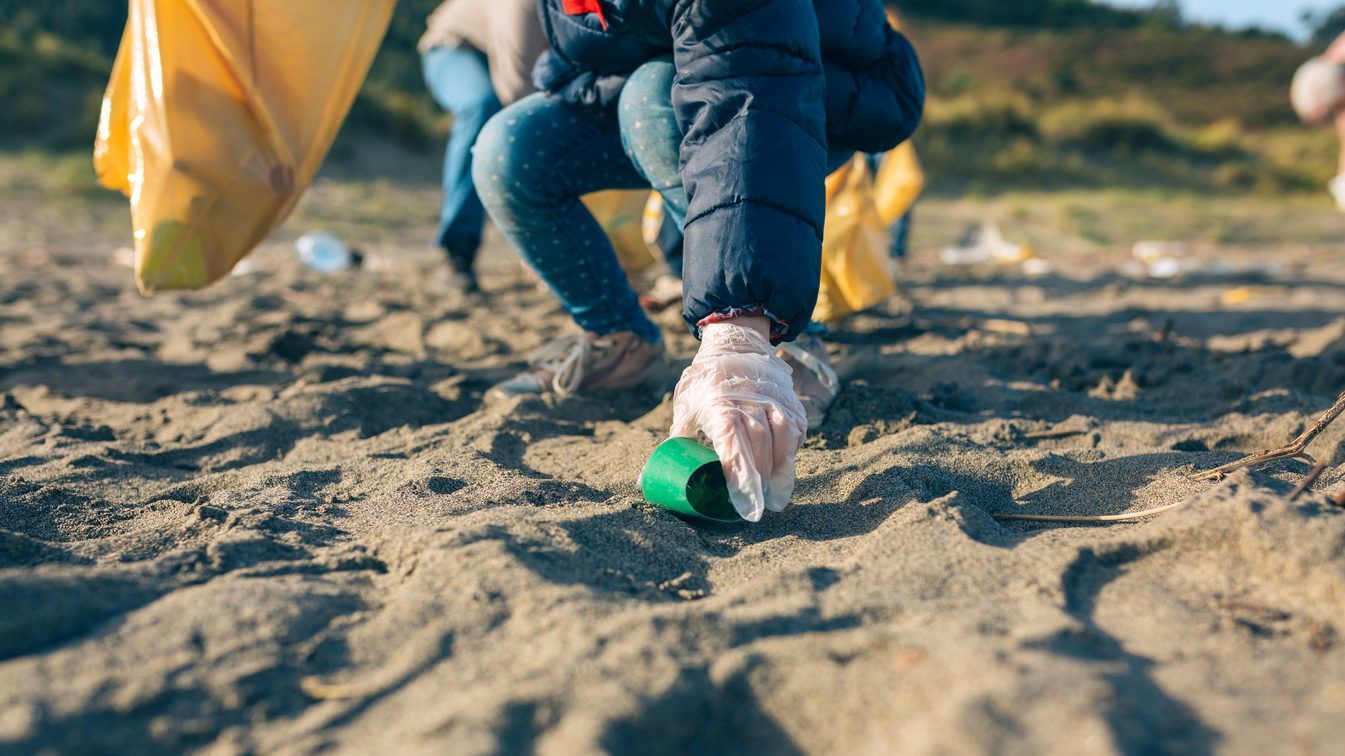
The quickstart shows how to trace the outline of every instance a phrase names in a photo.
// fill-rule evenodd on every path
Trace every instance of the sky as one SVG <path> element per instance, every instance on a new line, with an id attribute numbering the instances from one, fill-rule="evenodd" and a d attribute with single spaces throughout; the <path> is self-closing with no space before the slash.
<path id="1" fill-rule="evenodd" d="M 1299 20 L 1302 10 L 1321 11 L 1344 5 L 1345 0 L 1180 0 L 1180 4 L 1187 18 L 1198 21 L 1219 23 L 1236 29 L 1254 25 L 1283 31 L 1301 40 L 1308 33 Z M 1152 0 L 1107 0 L 1114 5 L 1132 7 L 1144 7 L 1153 5 Z"/>

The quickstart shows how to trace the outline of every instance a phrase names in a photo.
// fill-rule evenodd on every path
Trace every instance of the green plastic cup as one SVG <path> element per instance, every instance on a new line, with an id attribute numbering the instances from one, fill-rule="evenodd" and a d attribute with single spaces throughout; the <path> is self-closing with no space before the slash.
<path id="1" fill-rule="evenodd" d="M 671 438 L 660 445 L 650 457 L 641 475 L 641 484 L 644 496 L 648 501 L 680 515 L 719 522 L 738 522 L 740 518 L 733 506 L 720 460 L 714 450 L 686 438 Z"/>

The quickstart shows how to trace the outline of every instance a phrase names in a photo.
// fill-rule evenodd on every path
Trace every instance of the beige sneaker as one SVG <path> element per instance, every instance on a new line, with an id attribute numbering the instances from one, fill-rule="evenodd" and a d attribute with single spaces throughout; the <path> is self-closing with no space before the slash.
<path id="1" fill-rule="evenodd" d="M 604 336 L 582 333 L 559 338 L 541 347 L 530 357 L 528 370 L 489 389 L 486 395 L 490 400 L 526 395 L 537 395 L 552 392 L 559 396 L 567 396 L 581 391 L 622 389 L 643 385 L 663 377 L 666 367 L 663 343 L 650 343 L 633 332 L 621 332 Z"/>
<path id="2" fill-rule="evenodd" d="M 806 413 L 809 431 L 816 430 L 825 421 L 826 415 L 840 392 L 840 380 L 830 363 L 830 357 L 825 344 L 819 336 L 805 333 L 793 342 L 780 344 L 779 355 L 792 368 L 794 388 Z"/>

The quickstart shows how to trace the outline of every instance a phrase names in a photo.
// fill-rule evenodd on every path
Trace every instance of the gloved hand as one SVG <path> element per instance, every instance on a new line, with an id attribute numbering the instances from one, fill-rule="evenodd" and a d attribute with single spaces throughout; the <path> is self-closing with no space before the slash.
<path id="1" fill-rule="evenodd" d="M 671 436 L 694 438 L 698 430 L 707 435 L 723 464 L 732 502 L 739 515 L 752 523 L 760 520 L 765 509 L 781 511 L 788 505 L 795 483 L 795 457 L 807 431 L 806 413 L 794 391 L 790 369 L 762 333 L 747 326 L 731 321 L 703 326 L 701 346 L 691 366 L 684 371 L 675 391 Z"/>

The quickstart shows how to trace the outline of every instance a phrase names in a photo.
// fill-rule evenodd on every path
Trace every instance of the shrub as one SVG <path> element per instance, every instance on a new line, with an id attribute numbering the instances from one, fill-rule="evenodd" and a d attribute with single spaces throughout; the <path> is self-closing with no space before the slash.
<path id="1" fill-rule="evenodd" d="M 1129 98 L 1122 101 L 1099 100 L 1074 102 L 1048 109 L 1040 118 L 1040 129 L 1047 140 L 1057 146 L 1122 156 L 1143 152 L 1174 153 L 1181 152 L 1183 147 L 1171 132 L 1172 127 L 1159 109 L 1141 99 Z"/>

